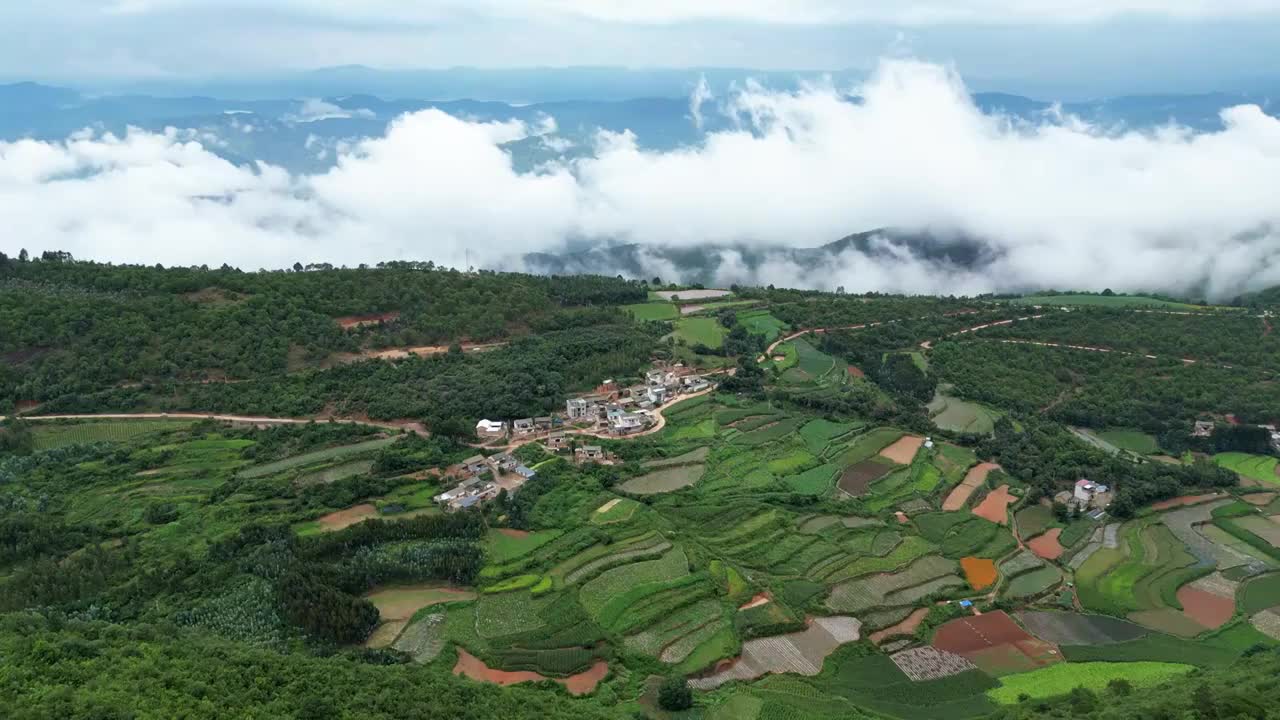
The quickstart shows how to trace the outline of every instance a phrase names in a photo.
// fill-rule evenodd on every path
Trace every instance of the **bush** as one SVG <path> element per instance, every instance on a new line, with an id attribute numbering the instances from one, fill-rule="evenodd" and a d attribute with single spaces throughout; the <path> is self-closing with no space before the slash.
<path id="1" fill-rule="evenodd" d="M 666 678 L 659 689 L 658 698 L 658 705 L 666 711 L 677 711 L 686 710 L 692 707 L 693 703 L 692 693 L 683 677 L 675 675 Z"/>

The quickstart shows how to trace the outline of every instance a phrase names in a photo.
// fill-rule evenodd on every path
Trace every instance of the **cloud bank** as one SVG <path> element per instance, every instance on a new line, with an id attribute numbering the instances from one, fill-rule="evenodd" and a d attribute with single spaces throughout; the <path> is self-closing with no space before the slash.
<path id="1" fill-rule="evenodd" d="M 344 146 L 334 169 L 319 175 L 293 175 L 268 165 L 231 165 L 188 132 L 77 135 L 62 143 L 0 142 L 0 215 L 9 221 L 0 249 L 65 249 L 79 257 L 128 262 L 285 267 L 296 261 L 348 264 L 403 258 L 496 265 L 528 252 L 557 249 L 568 239 L 607 239 L 650 247 L 719 244 L 769 249 L 815 247 L 857 231 L 885 227 L 963 234 L 984 241 L 986 260 L 977 267 L 952 266 L 882 242 L 872 253 L 847 249 L 814 274 L 773 250 L 761 267 L 749 268 L 730 252 L 721 253 L 720 278 L 812 287 L 958 293 L 1041 287 L 1196 290 L 1217 296 L 1280 283 L 1280 121 L 1247 104 L 1224 111 L 1224 130 L 1200 135 L 1172 126 L 1153 133 L 1110 133 L 1066 117 L 1031 126 L 980 113 L 957 76 L 945 67 L 907 60 L 882 62 L 852 103 L 831 87 L 783 94 L 752 86 L 731 97 L 698 100 L 703 112 L 727 112 L 737 129 L 709 134 L 700 145 L 663 153 L 641 150 L 633 135 L 601 133 L 588 156 L 544 165 L 535 172 L 516 172 L 503 144 L 538 134 L 554 143 L 554 124 L 477 123 L 429 110 L 393 120 L 384 135 Z"/>

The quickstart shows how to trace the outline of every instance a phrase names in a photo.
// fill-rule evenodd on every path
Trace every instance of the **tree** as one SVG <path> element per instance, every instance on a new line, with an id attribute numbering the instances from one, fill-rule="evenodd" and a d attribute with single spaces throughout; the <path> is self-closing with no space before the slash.
<path id="1" fill-rule="evenodd" d="M 34 439 L 28 424 L 19 418 L 9 418 L 0 425 L 0 453 L 13 453 L 19 455 L 27 455 L 34 451 Z"/>
<path id="2" fill-rule="evenodd" d="M 692 693 L 685 679 L 678 675 L 671 675 L 665 679 L 659 689 L 658 698 L 658 703 L 661 708 L 670 711 L 679 711 L 686 710 L 692 707 L 693 703 Z"/>
<path id="3" fill-rule="evenodd" d="M 18 257 L 19 262 L 23 262 L 24 263 L 29 261 L 29 253 L 25 248 L 21 248 Z"/>
<path id="4" fill-rule="evenodd" d="M 651 285 L 656 286 L 661 286 L 662 284 L 661 277 L 655 276 L 651 281 Z"/>
<path id="5" fill-rule="evenodd" d="M 297 273 L 303 272 L 304 268 L 300 262 L 295 262 L 292 268 L 294 272 L 299 272 Z"/>

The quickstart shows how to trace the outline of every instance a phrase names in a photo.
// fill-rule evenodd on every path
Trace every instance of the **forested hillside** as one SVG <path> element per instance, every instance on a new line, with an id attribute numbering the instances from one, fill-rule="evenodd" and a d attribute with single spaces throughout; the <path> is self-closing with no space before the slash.
<path id="1" fill-rule="evenodd" d="M 409 264 L 269 272 L 100 266 L 56 255 L 0 263 L 0 560 L 0 716 L 18 718 L 682 718 L 686 719 L 1270 718 L 1280 664 L 1280 444 L 1267 426 L 1280 421 L 1271 317 L 1263 307 L 1221 308 L 1118 295 L 954 298 L 831 294 L 771 288 L 702 289 L 602 278 L 459 272 Z M 525 431 L 490 438 L 474 429 L 478 419 L 546 418 Z M 569 418 L 565 400 L 576 397 L 592 410 Z"/>

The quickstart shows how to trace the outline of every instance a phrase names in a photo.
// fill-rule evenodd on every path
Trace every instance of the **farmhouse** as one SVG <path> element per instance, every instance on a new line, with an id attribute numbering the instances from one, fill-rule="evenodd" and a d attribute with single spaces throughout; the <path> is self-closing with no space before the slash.
<path id="1" fill-rule="evenodd" d="M 436 503 L 442 505 L 446 511 L 453 511 L 468 508 L 498 496 L 499 488 L 495 483 L 477 478 L 472 478 L 461 483 L 454 488 L 433 498 Z"/>
<path id="2" fill-rule="evenodd" d="M 547 439 L 545 444 L 548 449 L 554 452 L 558 452 L 568 447 L 568 439 L 563 432 L 557 432 L 550 435 Z"/>
<path id="3" fill-rule="evenodd" d="M 610 429 L 615 433 L 619 435 L 626 435 L 638 432 L 646 426 L 646 417 L 640 414 L 628 413 L 622 413 L 610 420 Z"/>
<path id="4" fill-rule="evenodd" d="M 463 461 L 463 465 L 466 473 L 473 475 L 477 475 L 482 473 L 488 469 L 488 465 L 484 456 L 480 455 L 475 455 Z"/>
<path id="5" fill-rule="evenodd" d="M 534 427 L 536 432 L 550 432 L 552 429 L 555 422 L 551 416 L 540 417 L 534 418 Z"/>
<path id="6" fill-rule="evenodd" d="M 710 388 L 711 384 L 702 377 L 694 376 L 687 376 L 682 379 L 684 392 L 691 393 L 695 393 L 703 391 Z"/>
<path id="7" fill-rule="evenodd" d="M 666 402 L 668 398 L 667 389 L 665 386 L 655 386 L 648 389 L 646 395 L 647 400 L 655 406 L 660 406 Z"/>
<path id="8" fill-rule="evenodd" d="M 1075 485 L 1073 493 L 1073 500 L 1081 510 L 1092 508 L 1098 510 L 1105 509 L 1110 503 L 1112 498 L 1108 486 L 1093 482 L 1086 479 L 1080 479 Z"/>
<path id="9" fill-rule="evenodd" d="M 500 453 L 488 458 L 488 462 L 492 465 L 496 474 L 501 472 L 514 470 L 520 463 L 514 457 L 507 453 Z"/>
<path id="10" fill-rule="evenodd" d="M 493 421 L 482 419 L 476 424 L 476 432 L 477 436 L 483 439 L 500 439 L 506 436 L 507 427 L 505 422 Z"/>
<path id="11" fill-rule="evenodd" d="M 515 420 L 512 425 L 513 431 L 516 436 L 526 436 L 532 434 L 535 430 L 535 421 L 531 418 Z"/>
<path id="12" fill-rule="evenodd" d="M 571 421 L 587 419 L 590 408 L 587 401 L 583 398 L 569 398 L 566 403 L 566 415 Z"/>
<path id="13" fill-rule="evenodd" d="M 600 446 L 583 446 L 575 449 L 575 458 L 580 461 L 596 461 L 604 459 L 605 455 L 603 448 Z"/>

